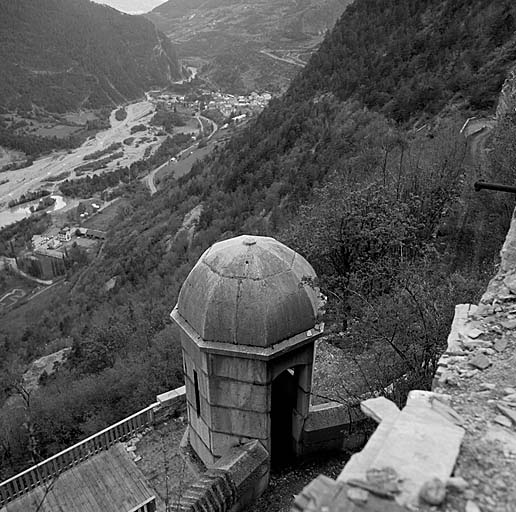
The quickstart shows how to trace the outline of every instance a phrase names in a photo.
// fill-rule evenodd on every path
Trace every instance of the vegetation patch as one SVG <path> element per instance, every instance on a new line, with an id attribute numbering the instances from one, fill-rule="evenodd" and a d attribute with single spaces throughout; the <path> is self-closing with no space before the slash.
<path id="1" fill-rule="evenodd" d="M 124 154 L 122 150 L 121 152 L 114 153 L 104 158 L 76 167 L 73 171 L 79 176 L 89 172 L 93 172 L 103 168 L 106 168 L 109 163 L 117 159 L 123 158 Z"/>
<path id="2" fill-rule="evenodd" d="M 113 143 L 107 147 L 101 150 L 99 150 L 84 156 L 83 160 L 87 161 L 90 160 L 95 160 L 103 156 L 113 152 L 121 148 L 122 147 L 122 143 L 116 142 L 118 143 Z"/>
<path id="3" fill-rule="evenodd" d="M 64 171 L 56 175 L 47 177 L 45 180 L 47 182 L 56 182 L 61 181 L 65 179 L 70 176 L 71 172 L 72 171 Z"/>
<path id="4" fill-rule="evenodd" d="M 8 206 L 11 208 L 18 205 L 48 196 L 52 193 L 47 190 L 42 189 L 32 192 L 27 192 L 26 194 L 22 194 L 18 199 L 13 199 L 9 201 Z"/>
<path id="5" fill-rule="evenodd" d="M 156 126 L 162 126 L 167 132 L 172 133 L 175 127 L 179 127 L 184 126 L 187 124 L 182 115 L 174 111 L 158 110 L 154 115 L 150 122 L 151 125 Z"/>
<path id="6" fill-rule="evenodd" d="M 115 111 L 115 119 L 118 121 L 122 121 L 126 119 L 127 117 L 127 112 L 125 107 L 121 107 Z"/>

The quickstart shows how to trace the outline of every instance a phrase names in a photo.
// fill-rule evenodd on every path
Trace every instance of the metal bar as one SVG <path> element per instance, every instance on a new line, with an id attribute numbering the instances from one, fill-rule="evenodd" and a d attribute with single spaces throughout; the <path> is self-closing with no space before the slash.
<path id="1" fill-rule="evenodd" d="M 495 183 L 491 183 L 480 181 L 474 182 L 474 187 L 475 191 L 479 191 L 483 189 L 499 191 L 512 193 L 516 193 L 516 186 L 513 186 Z"/>

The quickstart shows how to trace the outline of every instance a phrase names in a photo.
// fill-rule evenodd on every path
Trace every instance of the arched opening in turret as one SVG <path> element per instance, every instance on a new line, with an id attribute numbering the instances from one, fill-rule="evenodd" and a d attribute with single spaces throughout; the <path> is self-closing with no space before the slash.
<path id="1" fill-rule="evenodd" d="M 295 440 L 293 436 L 293 417 L 297 399 L 297 376 L 294 369 L 287 369 L 277 376 L 272 383 L 271 402 L 271 463 L 273 467 L 281 467 L 291 462 L 295 455 Z"/>

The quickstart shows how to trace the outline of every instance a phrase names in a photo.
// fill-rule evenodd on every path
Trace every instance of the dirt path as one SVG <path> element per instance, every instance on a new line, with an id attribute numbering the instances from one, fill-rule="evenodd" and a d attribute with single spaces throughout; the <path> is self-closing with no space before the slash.
<path id="1" fill-rule="evenodd" d="M 488 162 L 489 142 L 493 130 L 494 124 L 492 120 L 475 120 L 466 132 L 468 143 L 468 152 L 465 162 L 465 171 L 463 179 L 462 191 L 448 218 L 446 230 L 449 231 L 448 245 L 451 256 L 451 269 L 468 269 L 476 271 L 480 270 L 486 265 L 492 264 L 497 258 L 499 249 L 507 231 L 509 219 L 504 206 L 509 198 L 506 194 L 501 192 L 485 191 L 475 192 L 473 185 L 477 180 L 500 181 Z"/>

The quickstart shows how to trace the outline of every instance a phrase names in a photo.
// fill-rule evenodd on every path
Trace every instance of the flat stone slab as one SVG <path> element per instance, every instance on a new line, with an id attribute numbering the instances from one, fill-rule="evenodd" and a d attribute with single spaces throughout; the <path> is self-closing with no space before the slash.
<path id="1" fill-rule="evenodd" d="M 508 342 L 507 340 L 502 338 L 503 339 L 496 340 L 494 344 L 494 349 L 498 352 L 503 352 L 506 348 L 508 344 Z"/>
<path id="2" fill-rule="evenodd" d="M 483 334 L 485 332 L 475 327 L 474 327 L 467 330 L 465 334 L 470 338 L 472 339 L 476 339 Z"/>
<path id="3" fill-rule="evenodd" d="M 401 480 L 400 486 L 401 492 L 396 499 L 399 505 L 417 506 L 420 489 L 429 479 L 438 478 L 444 482 L 449 478 L 453 471 L 465 430 L 448 419 L 447 415 L 453 416 L 445 403 L 439 406 L 440 411 L 434 409 L 433 402 L 439 398 L 438 394 L 421 391 L 411 391 L 407 404 L 394 421 L 387 421 L 385 427 L 389 427 L 386 433 L 381 424 L 352 465 L 354 471 L 343 471 L 339 477 L 339 481 L 347 481 L 351 475 L 365 481 L 367 470 L 391 467 L 397 472 Z M 378 431 L 381 437 L 380 443 L 374 441 Z"/>
<path id="4" fill-rule="evenodd" d="M 400 507 L 393 499 L 385 499 L 366 490 L 351 486 L 341 482 L 337 482 L 323 475 L 320 475 L 301 491 L 296 497 L 291 512 L 325 511 L 332 512 L 407 512 L 405 508 Z"/>
<path id="5" fill-rule="evenodd" d="M 479 354 L 467 362 L 472 366 L 481 370 L 484 370 L 490 366 L 491 364 L 490 360 L 484 355 L 483 354 Z"/>
<path id="6" fill-rule="evenodd" d="M 503 328 L 510 330 L 512 330 L 516 328 L 516 319 L 511 319 L 513 320 L 509 320 L 501 321 L 500 324 Z"/>
<path id="7" fill-rule="evenodd" d="M 500 412 L 501 412 L 515 424 L 516 424 L 516 410 L 513 409 L 505 406 L 498 403 L 497 406 Z"/>
<path id="8" fill-rule="evenodd" d="M 156 397 L 158 403 L 162 405 L 166 405 L 178 400 L 184 399 L 186 395 L 186 386 L 182 386 L 180 387 L 161 394 Z"/>
<path id="9" fill-rule="evenodd" d="M 384 397 L 376 397 L 361 402 L 360 407 L 362 411 L 366 416 L 370 417 L 379 423 L 387 419 L 394 420 L 400 412 L 400 409 L 391 401 Z"/>

